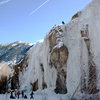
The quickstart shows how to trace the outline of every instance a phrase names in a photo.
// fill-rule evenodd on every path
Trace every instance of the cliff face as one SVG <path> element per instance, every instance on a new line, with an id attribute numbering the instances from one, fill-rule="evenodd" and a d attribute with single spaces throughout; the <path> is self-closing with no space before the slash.
<path id="1" fill-rule="evenodd" d="M 43 41 L 37 43 L 29 50 L 27 54 L 29 59 L 27 60 L 28 64 L 26 70 L 21 70 L 23 71 L 19 73 L 19 83 L 22 89 L 30 90 L 32 87 L 36 89 L 35 90 L 39 89 L 41 90 L 46 88 L 47 89 L 52 89 L 57 93 L 68 93 L 72 95 L 76 90 L 77 89 L 79 93 L 85 93 L 94 94 L 98 92 L 99 92 L 100 84 L 100 62 L 99 64 L 100 58 L 100 43 L 99 45 L 100 39 L 100 27 L 99 29 L 100 23 L 100 0 L 93 0 L 87 7 L 73 16 L 71 21 L 67 24 L 66 24 L 59 26 L 54 26 L 48 33 Z"/>

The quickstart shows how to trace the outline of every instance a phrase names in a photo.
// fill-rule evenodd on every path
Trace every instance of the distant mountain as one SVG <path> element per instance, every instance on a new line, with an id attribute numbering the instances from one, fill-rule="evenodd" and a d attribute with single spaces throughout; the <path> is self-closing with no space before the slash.
<path id="1" fill-rule="evenodd" d="M 0 44 L 0 62 L 4 61 L 8 63 L 10 65 L 12 65 L 14 62 L 15 64 L 19 63 L 26 53 L 32 46 L 32 44 L 22 42 L 18 41 L 8 44 L 6 44 L 4 45 Z"/>

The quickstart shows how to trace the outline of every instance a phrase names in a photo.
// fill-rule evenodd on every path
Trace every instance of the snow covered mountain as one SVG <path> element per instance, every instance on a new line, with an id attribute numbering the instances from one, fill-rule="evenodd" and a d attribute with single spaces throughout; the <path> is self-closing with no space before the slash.
<path id="1" fill-rule="evenodd" d="M 73 97 L 77 95 L 75 94 L 76 92 L 79 97 L 81 94 L 87 96 L 87 94 L 94 94 L 99 93 L 100 85 L 100 27 L 100 0 L 93 0 L 92 2 L 81 11 L 76 13 L 68 24 L 64 24 L 59 26 L 54 26 L 48 33 L 42 42 L 39 42 L 34 45 L 33 46 L 27 53 L 27 54 L 24 58 L 19 64 L 15 66 L 15 72 L 14 76 L 12 80 L 12 84 L 14 82 L 15 76 L 18 77 L 18 78 L 15 84 L 16 84 L 20 85 L 20 89 L 30 91 L 32 88 L 34 91 L 38 90 L 42 91 L 43 90 L 52 91 L 58 93 L 64 94 L 66 93 Z"/>
<path id="2" fill-rule="evenodd" d="M 0 62 L 4 61 L 8 63 L 10 65 L 15 64 L 19 62 L 20 62 L 20 61 L 24 56 L 26 53 L 32 46 L 31 44 L 18 41 L 16 42 L 15 42 L 8 44 L 4 45 L 0 44 Z"/>

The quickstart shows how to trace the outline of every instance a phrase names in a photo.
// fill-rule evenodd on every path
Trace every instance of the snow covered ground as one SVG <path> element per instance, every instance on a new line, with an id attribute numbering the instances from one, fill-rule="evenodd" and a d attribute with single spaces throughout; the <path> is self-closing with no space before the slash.
<path id="1" fill-rule="evenodd" d="M 68 95 L 58 95 L 60 94 L 56 95 L 52 95 L 42 94 L 35 94 L 34 96 L 34 100 L 68 100 L 70 99 L 66 96 Z M 0 100 L 13 100 L 9 98 L 10 96 L 10 94 L 6 95 L 7 94 L 0 94 Z M 32 100 L 33 99 L 30 99 L 30 95 L 28 94 L 27 93 L 28 98 L 26 99 L 25 100 Z M 17 98 L 15 99 L 14 100 L 24 100 L 24 99 L 20 96 L 20 98 L 19 99 Z"/>

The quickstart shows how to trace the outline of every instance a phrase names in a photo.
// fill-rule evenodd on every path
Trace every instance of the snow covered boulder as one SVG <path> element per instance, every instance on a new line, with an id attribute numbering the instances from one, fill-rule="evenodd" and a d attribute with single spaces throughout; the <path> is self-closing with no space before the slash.
<path id="1" fill-rule="evenodd" d="M 11 72 L 10 68 L 9 67 L 5 62 L 1 62 L 0 65 L 0 92 L 5 92 L 6 90 L 7 80 L 9 79 Z"/>

